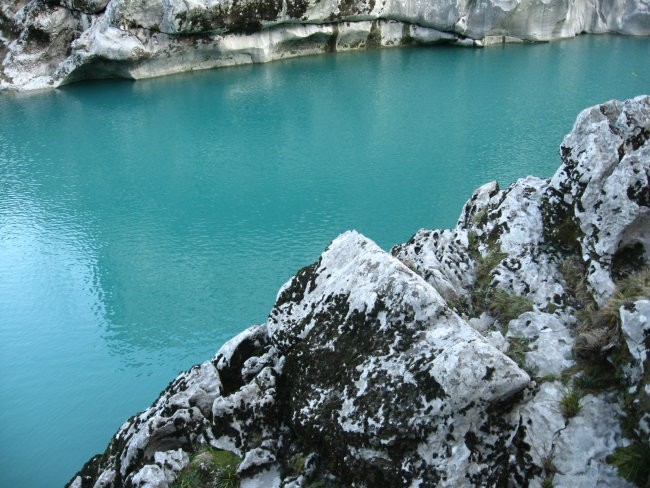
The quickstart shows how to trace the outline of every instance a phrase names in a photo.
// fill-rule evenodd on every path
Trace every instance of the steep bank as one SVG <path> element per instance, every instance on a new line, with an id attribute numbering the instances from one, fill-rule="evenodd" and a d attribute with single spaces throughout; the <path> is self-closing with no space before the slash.
<path id="1" fill-rule="evenodd" d="M 646 3 L 633 0 L 552 0 L 548 2 L 521 0 L 492 0 L 485 2 L 446 0 L 415 1 L 391 0 L 382 1 L 322 0 L 247 0 L 220 1 L 206 0 L 9 0 L 0 6 L 0 89 L 32 90 L 53 87 L 83 79 L 117 77 L 136 79 L 194 70 L 248 63 L 257 63 L 308 54 L 413 44 L 447 43 L 481 46 L 504 42 L 543 41 L 574 36 L 581 33 L 618 33 L 630 35 L 650 35 L 650 10 Z"/>
<path id="2" fill-rule="evenodd" d="M 104 454 L 92 459 L 70 483 L 73 487 L 170 486 L 193 454 L 208 445 L 240 456 L 234 475 L 245 486 L 549 486 L 634 486 L 617 475 L 616 464 L 625 467 L 625 453 L 646 452 L 650 425 L 649 347 L 650 283 L 650 96 L 623 102 L 611 102 L 583 111 L 561 147 L 562 165 L 551 179 L 524 178 L 502 191 L 494 182 L 477 189 L 465 206 L 455 230 L 419 231 L 410 241 L 386 253 L 360 234 L 351 231 L 335 239 L 317 262 L 303 269 L 281 289 L 267 323 L 252 327 L 227 343 L 214 358 L 177 377 L 150 409 L 126 422 Z"/>

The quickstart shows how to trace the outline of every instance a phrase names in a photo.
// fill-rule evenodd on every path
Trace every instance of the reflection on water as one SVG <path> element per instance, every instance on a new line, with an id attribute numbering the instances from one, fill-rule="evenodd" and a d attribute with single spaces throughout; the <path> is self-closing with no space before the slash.
<path id="1" fill-rule="evenodd" d="M 592 37 L 568 42 L 478 50 L 443 48 L 384 51 L 304 59 L 136 82 L 98 82 L 30 96 L 7 96 L 0 100 L 0 470 L 0 486 L 35 488 L 60 485 L 92 454 L 103 449 L 109 437 L 124 419 L 146 406 L 178 371 L 209 357 L 227 339 L 250 324 L 265 320 L 279 287 L 299 268 L 314 261 L 330 240 L 346 229 L 356 228 L 387 248 L 410 237 L 420 227 L 452 227 L 465 200 L 476 186 L 494 178 L 505 184 L 530 173 L 549 177 L 558 165 L 557 147 L 580 109 L 598 102 L 648 92 L 650 40 Z"/>

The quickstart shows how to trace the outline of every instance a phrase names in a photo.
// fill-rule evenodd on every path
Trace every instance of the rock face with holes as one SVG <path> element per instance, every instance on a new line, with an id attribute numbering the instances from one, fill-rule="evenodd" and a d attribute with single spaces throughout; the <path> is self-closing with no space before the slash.
<path id="1" fill-rule="evenodd" d="M 419 230 L 410 241 L 385 252 L 367 238 L 351 230 L 334 240 L 316 263 L 303 269 L 282 288 L 266 323 L 249 328 L 223 346 L 214 358 L 180 375 L 148 410 L 124 423 L 103 455 L 92 458 L 68 484 L 74 488 L 169 487 L 201 446 L 230 451 L 243 458 L 237 472 L 243 487 L 381 487 L 540 486 L 632 487 L 606 459 L 629 443 L 646 444 L 650 422 L 648 377 L 650 297 L 649 246 L 650 96 L 621 102 L 613 101 L 583 111 L 561 146 L 562 165 L 551 179 L 523 178 L 502 191 L 494 182 L 477 189 L 465 206 L 455 230 Z M 602 328 L 608 340 L 579 348 L 577 339 Z M 592 330 L 579 319 L 578 310 L 593 310 Z M 640 277 L 631 286 L 621 278 Z M 609 323 L 597 317 L 609 310 Z"/>
<path id="2" fill-rule="evenodd" d="M 264 62 L 276 59 L 324 52 L 442 42 L 481 46 L 508 42 L 543 41 L 574 36 L 581 33 L 620 33 L 630 35 L 650 35 L 650 9 L 646 3 L 635 0 L 552 0 L 541 2 L 522 0 L 490 0 L 483 2 L 448 0 L 191 0 L 6 0 L 0 8 L 0 89 L 41 89 L 90 78 L 120 77 L 136 79 L 194 70 L 239 64 Z"/>

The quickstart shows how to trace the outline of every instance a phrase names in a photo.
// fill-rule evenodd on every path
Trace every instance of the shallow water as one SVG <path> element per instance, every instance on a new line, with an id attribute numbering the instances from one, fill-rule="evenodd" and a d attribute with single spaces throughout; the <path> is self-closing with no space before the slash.
<path id="1" fill-rule="evenodd" d="M 444 47 L 379 51 L 301 59 L 135 82 L 95 82 L 28 96 L 3 95 L 0 104 L 0 486 L 22 488 L 61 487 L 90 456 L 103 450 L 112 434 L 127 417 L 148 406 L 179 371 L 212 356 L 223 342 L 249 325 L 265 321 L 279 287 L 301 267 L 314 261 L 334 236 L 353 227 L 387 248 L 408 239 L 418 228 L 452 227 L 473 188 L 495 178 L 504 186 L 528 173 L 548 178 L 559 165 L 558 146 L 582 108 L 613 98 L 622 99 L 650 91 L 650 39 L 586 37 L 549 44 L 470 49 Z"/>

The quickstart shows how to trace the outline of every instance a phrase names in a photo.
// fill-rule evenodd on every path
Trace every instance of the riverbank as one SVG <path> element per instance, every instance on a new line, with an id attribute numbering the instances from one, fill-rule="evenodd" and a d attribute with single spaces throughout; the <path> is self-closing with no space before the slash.
<path id="1" fill-rule="evenodd" d="M 139 0 L 67 0 L 52 2 L 14 0 L 3 3 L 0 13 L 0 89 L 25 91 L 51 88 L 86 79 L 111 78 L 141 79 L 188 71 L 262 62 L 321 53 L 439 43 L 479 47 L 514 42 L 537 42 L 568 38 L 585 33 L 614 33 L 639 36 L 650 36 L 650 13 L 637 3 L 607 0 L 539 3 L 494 1 L 462 4 L 448 0 L 433 2 L 341 2 L 337 0 L 295 0 L 286 2 L 253 0 L 228 3 Z"/>

